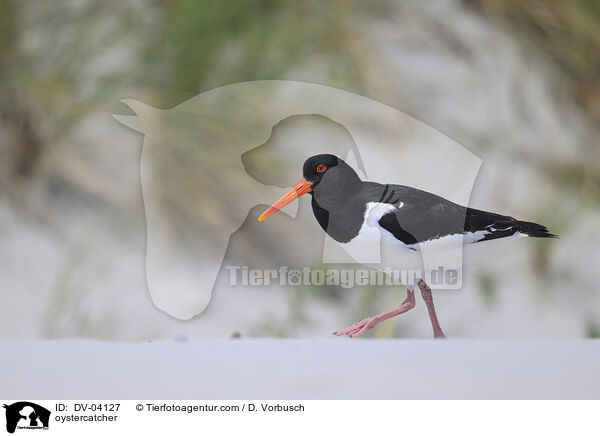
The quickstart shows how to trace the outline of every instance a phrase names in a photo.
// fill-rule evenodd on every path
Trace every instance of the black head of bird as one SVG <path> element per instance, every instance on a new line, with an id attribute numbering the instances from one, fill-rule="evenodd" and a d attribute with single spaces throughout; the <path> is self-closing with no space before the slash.
<path id="1" fill-rule="evenodd" d="M 293 188 L 270 207 L 257 219 L 262 221 L 287 205 L 296 199 L 308 193 L 320 195 L 325 203 L 327 194 L 338 197 L 347 195 L 354 189 L 360 188 L 361 180 L 353 169 L 345 162 L 334 155 L 328 154 L 321 154 L 310 157 L 303 163 L 303 177 Z"/>

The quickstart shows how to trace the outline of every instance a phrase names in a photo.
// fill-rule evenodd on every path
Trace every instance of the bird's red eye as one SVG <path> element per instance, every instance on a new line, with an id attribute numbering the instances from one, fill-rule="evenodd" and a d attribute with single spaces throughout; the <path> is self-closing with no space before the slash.
<path id="1" fill-rule="evenodd" d="M 316 172 L 322 173 L 326 170 L 326 166 L 322 164 L 319 164 L 316 169 L 318 171 Z"/>

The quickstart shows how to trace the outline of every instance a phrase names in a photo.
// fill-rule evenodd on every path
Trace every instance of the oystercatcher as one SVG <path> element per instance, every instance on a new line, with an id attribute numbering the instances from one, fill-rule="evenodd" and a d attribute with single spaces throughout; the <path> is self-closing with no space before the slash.
<path id="1" fill-rule="evenodd" d="M 390 241 L 399 247 L 413 250 L 423 250 L 429 245 L 438 246 L 445 239 L 460 237 L 465 244 L 485 241 L 517 235 L 542 238 L 556 238 L 543 225 L 517 220 L 511 217 L 461 206 L 434 194 L 407 186 L 362 181 L 353 169 L 341 159 L 331 154 L 323 154 L 309 157 L 303 165 L 303 178 L 286 194 L 266 210 L 257 220 L 262 221 L 302 195 L 310 193 L 312 197 L 312 209 L 319 224 L 328 235 L 340 243 L 344 244 L 373 234 L 373 226 L 377 229 L 383 241 Z M 334 335 L 360 336 L 380 322 L 410 310 L 415 306 L 414 286 L 407 286 L 407 297 L 401 305 L 391 310 L 355 323 Z M 445 338 L 437 318 L 430 287 L 421 279 L 417 283 L 427 307 L 435 338 Z"/>

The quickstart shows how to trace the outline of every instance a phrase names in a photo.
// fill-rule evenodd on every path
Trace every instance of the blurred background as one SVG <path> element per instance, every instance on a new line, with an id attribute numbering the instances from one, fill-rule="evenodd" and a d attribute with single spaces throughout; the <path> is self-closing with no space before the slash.
<path id="1" fill-rule="evenodd" d="M 4 0 L 0 26 L 0 336 L 30 338 L 79 337 L 137 341 L 185 335 L 192 337 L 264 336 L 322 337 L 361 318 L 390 308 L 404 300 L 404 289 L 376 288 L 346 290 L 333 287 L 230 289 L 221 281 L 208 310 L 192 320 L 180 321 L 157 309 L 149 298 L 145 274 L 146 224 L 139 174 L 143 136 L 113 120 L 111 113 L 133 114 L 119 99 L 134 98 L 157 108 L 169 108 L 212 88 L 236 82 L 267 79 L 307 81 L 344 89 L 383 102 L 420 120 L 466 147 L 483 160 L 469 205 L 543 223 L 562 239 L 549 241 L 514 241 L 465 254 L 465 284 L 462 290 L 435 294 L 441 323 L 448 337 L 600 337 L 600 304 L 598 259 L 600 202 L 600 3 L 594 0 L 444 0 L 429 2 L 392 0 L 367 4 L 359 1 L 287 2 L 272 0 L 216 2 L 209 1 L 139 0 L 126 2 L 91 0 L 28 1 Z M 186 195 L 202 179 L 186 166 L 186 156 L 203 162 L 209 177 L 212 157 L 181 148 L 175 156 L 160 163 L 183 176 L 168 180 L 181 196 L 170 196 L 161 207 L 165 221 L 192 228 L 194 220 L 207 218 L 206 203 L 187 201 Z M 369 336 L 431 337 L 425 306 L 419 302 L 416 310 L 379 326 Z M 290 260 L 272 247 L 239 235 L 226 254 L 233 264 L 250 257 L 277 264 Z M 271 230 L 273 240 L 291 230 L 281 226 Z M 249 213 L 252 220 L 263 208 L 258 206 Z"/>

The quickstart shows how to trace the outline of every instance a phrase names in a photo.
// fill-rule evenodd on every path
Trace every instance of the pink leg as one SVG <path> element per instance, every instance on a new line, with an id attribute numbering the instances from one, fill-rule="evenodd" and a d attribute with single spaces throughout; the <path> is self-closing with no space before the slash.
<path id="1" fill-rule="evenodd" d="M 431 322 L 434 334 L 434 338 L 445 338 L 445 335 L 442 330 L 437 317 L 434 305 L 433 300 L 431 289 L 422 279 L 417 282 L 418 287 L 420 288 L 422 297 L 426 304 Z"/>
<path id="2" fill-rule="evenodd" d="M 355 323 L 343 330 L 334 333 L 334 335 L 338 336 L 346 334 L 350 337 L 357 337 L 362 335 L 377 324 L 390 318 L 408 311 L 415 307 L 415 302 L 414 291 L 412 287 L 407 288 L 407 296 L 401 305 L 393 309 L 375 316 L 363 319 L 363 320 Z"/>

